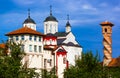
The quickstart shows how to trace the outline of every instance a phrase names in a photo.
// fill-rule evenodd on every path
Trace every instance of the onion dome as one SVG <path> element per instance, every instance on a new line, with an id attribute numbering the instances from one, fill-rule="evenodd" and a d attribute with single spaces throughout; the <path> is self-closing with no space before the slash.
<path id="1" fill-rule="evenodd" d="M 30 17 L 30 10 L 28 10 L 28 17 L 24 22 L 24 24 L 29 23 L 31 23 L 36 24 L 34 20 Z"/>
<path id="2" fill-rule="evenodd" d="M 51 15 L 47 17 L 44 21 L 45 22 L 50 21 L 54 21 L 58 22 L 56 18 L 53 16 Z"/>
<path id="3" fill-rule="evenodd" d="M 45 22 L 50 21 L 54 21 L 58 22 L 58 21 L 52 14 L 52 9 L 51 11 L 52 6 L 50 6 L 50 16 L 49 16 L 43 21 Z"/>

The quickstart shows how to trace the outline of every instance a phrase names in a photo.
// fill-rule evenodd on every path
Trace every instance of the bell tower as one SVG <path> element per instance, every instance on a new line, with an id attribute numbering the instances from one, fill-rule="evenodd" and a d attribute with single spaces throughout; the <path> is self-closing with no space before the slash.
<path id="1" fill-rule="evenodd" d="M 56 34 L 54 33 L 58 32 L 58 22 L 56 18 L 52 15 L 52 6 L 50 6 L 50 14 L 44 21 L 44 34 Z"/>
<path id="2" fill-rule="evenodd" d="M 104 49 L 103 50 L 104 54 L 103 65 L 106 66 L 109 64 L 112 59 L 112 37 L 111 39 L 112 33 L 112 26 L 113 26 L 115 25 L 110 22 L 106 21 L 104 22 L 103 22 L 100 24 L 102 28 L 103 39 L 103 43 Z"/>

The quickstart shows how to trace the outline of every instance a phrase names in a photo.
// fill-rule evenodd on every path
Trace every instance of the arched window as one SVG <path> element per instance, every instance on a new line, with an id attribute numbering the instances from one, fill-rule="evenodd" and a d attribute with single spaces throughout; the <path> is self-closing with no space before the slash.
<path id="1" fill-rule="evenodd" d="M 105 32 L 107 32 L 107 28 L 105 28 Z"/>

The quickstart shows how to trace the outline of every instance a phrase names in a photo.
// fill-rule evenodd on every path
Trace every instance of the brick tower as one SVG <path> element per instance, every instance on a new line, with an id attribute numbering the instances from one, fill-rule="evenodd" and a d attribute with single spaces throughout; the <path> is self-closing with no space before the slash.
<path id="1" fill-rule="evenodd" d="M 106 66 L 109 64 L 112 59 L 112 37 L 111 39 L 112 31 L 112 26 L 113 26 L 115 25 L 110 22 L 106 21 L 104 22 L 103 22 L 100 24 L 102 28 L 103 40 L 104 50 L 103 48 L 104 56 L 103 65 Z"/>

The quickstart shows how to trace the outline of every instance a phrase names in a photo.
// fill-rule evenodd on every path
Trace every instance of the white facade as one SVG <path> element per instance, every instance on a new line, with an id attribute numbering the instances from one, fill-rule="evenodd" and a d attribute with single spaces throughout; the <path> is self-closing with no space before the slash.
<path id="1" fill-rule="evenodd" d="M 43 55 L 43 40 L 42 36 L 33 35 L 27 34 L 23 35 L 18 35 L 10 36 L 9 39 L 12 39 L 14 42 L 22 44 L 21 47 L 21 49 L 24 49 L 24 51 L 26 54 L 26 55 L 23 60 L 23 63 L 27 62 L 27 67 L 32 68 L 42 69 L 43 67 L 42 62 L 40 62 L 40 59 L 42 61 L 43 57 L 42 59 Z"/>
<path id="2" fill-rule="evenodd" d="M 65 38 L 67 38 L 61 43 L 67 44 L 65 45 L 62 45 L 64 48 L 68 53 L 67 54 L 67 58 L 69 62 L 69 65 L 75 65 L 75 61 L 78 57 L 81 58 L 82 51 L 82 47 L 80 46 L 79 45 L 75 38 L 75 37 L 72 33 L 71 31 Z M 73 43 L 74 45 L 66 45 L 68 44 L 70 43 Z M 58 36 L 58 40 L 60 38 L 60 39 L 64 37 L 59 37 Z"/>
<path id="3" fill-rule="evenodd" d="M 48 33 L 56 34 L 54 33 L 58 32 L 58 22 L 54 21 L 48 21 L 44 22 L 44 34 L 50 34 Z"/>

